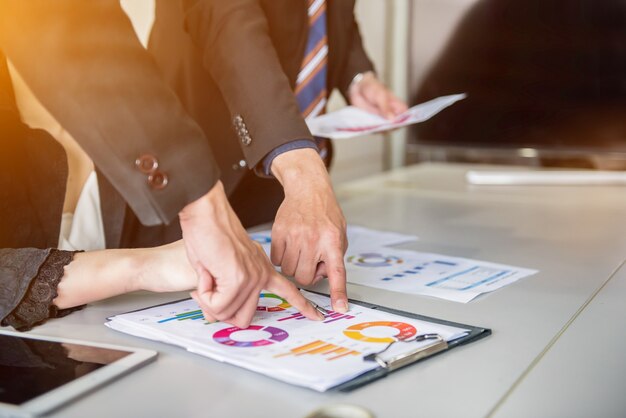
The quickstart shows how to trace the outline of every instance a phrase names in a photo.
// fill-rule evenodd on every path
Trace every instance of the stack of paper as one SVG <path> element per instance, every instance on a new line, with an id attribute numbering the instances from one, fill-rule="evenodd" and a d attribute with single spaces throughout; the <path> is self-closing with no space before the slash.
<path id="1" fill-rule="evenodd" d="M 191 352 L 248 369 L 289 383 L 323 391 L 341 384 L 380 366 L 374 361 L 364 361 L 364 355 L 380 352 L 395 340 L 406 340 L 422 334 L 435 333 L 450 341 L 466 335 L 469 330 L 399 316 L 353 304 L 347 314 L 332 312 L 328 297 L 303 291 L 304 296 L 330 311 L 323 322 L 308 320 L 279 296 L 269 293 L 262 293 L 253 324 L 244 330 L 225 323 L 209 323 L 205 321 L 196 303 L 192 300 L 185 300 L 112 317 L 106 325 L 116 330 L 137 336 L 181 346 Z M 407 342 L 394 344 L 394 355 L 412 351 L 429 342 Z"/>

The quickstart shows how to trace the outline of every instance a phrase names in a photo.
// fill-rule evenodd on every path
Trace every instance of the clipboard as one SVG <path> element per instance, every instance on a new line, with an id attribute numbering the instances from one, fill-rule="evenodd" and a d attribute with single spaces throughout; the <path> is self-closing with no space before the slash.
<path id="1" fill-rule="evenodd" d="M 479 340 L 491 334 L 491 329 L 468 325 L 412 313 L 354 299 L 349 299 L 349 303 L 359 306 L 392 314 L 409 319 L 415 319 L 436 324 L 460 328 L 468 330 L 467 334 L 448 342 L 441 336 L 437 334 L 420 334 L 405 340 L 399 340 L 389 343 L 387 347 L 378 352 L 362 356 L 363 361 L 378 363 L 378 366 L 337 385 L 324 390 L 331 392 L 349 392 L 385 377 L 397 370 L 445 352 L 453 348 Z M 402 354 L 387 359 L 379 355 L 397 342 L 404 344 L 415 342 L 429 341 L 427 345 L 421 345 L 414 350 L 402 350 Z M 186 301 L 190 298 L 167 302 L 127 312 L 121 315 L 138 312 L 154 308 Z M 325 293 L 307 290 L 310 293 L 326 297 L 329 297 Z M 134 335 L 146 338 L 153 339 L 144 335 L 140 335 L 130 332 Z M 106 319 L 111 321 L 118 315 Z M 180 346 L 189 350 L 184 344 Z"/>
<path id="2" fill-rule="evenodd" d="M 331 389 L 333 391 L 350 392 L 389 375 L 395 371 L 443 353 L 451 349 L 474 342 L 491 335 L 492 331 L 488 328 L 473 326 L 426 316 L 353 299 L 349 299 L 349 303 L 359 305 L 370 309 L 382 311 L 404 317 L 461 328 L 470 330 L 467 335 L 448 342 L 436 334 L 425 334 L 415 341 L 432 341 L 431 343 L 391 360 L 383 361 L 377 360 L 375 355 L 364 356 L 364 361 L 379 361 L 379 367 L 354 378 Z M 309 292 L 325 296 L 326 294 L 309 290 Z"/>

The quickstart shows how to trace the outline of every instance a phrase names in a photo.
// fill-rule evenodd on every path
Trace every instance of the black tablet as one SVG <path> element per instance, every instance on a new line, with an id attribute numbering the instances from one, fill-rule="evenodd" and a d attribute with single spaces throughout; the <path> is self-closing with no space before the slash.
<path id="1" fill-rule="evenodd" d="M 157 354 L 155 351 L 57 338 L 31 335 L 9 331 L 0 331 L 0 417 L 27 417 L 40 415 L 49 412 L 78 397 L 118 377 L 154 360 Z"/>

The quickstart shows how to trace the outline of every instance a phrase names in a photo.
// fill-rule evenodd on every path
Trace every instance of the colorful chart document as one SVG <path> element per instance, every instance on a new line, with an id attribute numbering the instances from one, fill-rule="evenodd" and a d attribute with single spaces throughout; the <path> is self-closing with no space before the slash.
<path id="1" fill-rule="evenodd" d="M 391 121 L 376 114 L 372 114 L 353 106 L 349 106 L 333 112 L 308 120 L 307 124 L 311 132 L 315 136 L 334 139 L 344 139 L 398 128 L 426 121 L 444 109 L 465 98 L 467 94 L 457 94 L 435 98 L 427 102 L 412 107 Z"/>
<path id="2" fill-rule="evenodd" d="M 347 280 L 352 283 L 393 291 L 431 296 L 459 302 L 467 303 L 481 294 L 491 292 L 525 277 L 535 274 L 537 270 L 437 254 L 404 250 L 387 247 L 362 246 L 349 248 L 346 259 Z"/>
<path id="3" fill-rule="evenodd" d="M 419 335 L 436 333 L 447 341 L 452 341 L 467 335 L 469 330 L 401 316 L 352 304 L 349 313 L 332 312 L 329 297 L 302 291 L 305 297 L 330 311 L 323 322 L 306 319 L 285 300 L 274 294 L 265 292 L 261 294 L 256 315 L 251 326 L 244 330 L 225 323 L 210 323 L 205 321 L 196 303 L 190 299 L 111 317 L 106 325 L 116 330 L 137 336 L 181 346 L 189 351 L 220 361 L 230 363 L 286 382 L 320 391 L 326 391 L 380 366 L 375 361 L 364 361 L 364 356 L 382 351 L 392 342 L 397 341 L 392 347 L 395 355 L 414 350 L 427 342 L 408 341 Z"/>

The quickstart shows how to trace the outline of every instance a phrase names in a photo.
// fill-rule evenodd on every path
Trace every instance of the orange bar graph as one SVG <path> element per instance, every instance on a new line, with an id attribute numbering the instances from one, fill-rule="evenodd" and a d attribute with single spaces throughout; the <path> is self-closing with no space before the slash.
<path id="1" fill-rule="evenodd" d="M 361 352 L 353 351 L 348 351 L 348 352 L 336 355 L 328 358 L 328 361 L 331 361 L 339 359 L 349 355 L 359 355 L 360 353 Z"/>
<path id="2" fill-rule="evenodd" d="M 326 352 L 325 351 L 324 355 L 327 355 L 332 353 L 339 354 L 346 351 L 350 351 L 347 349 L 342 347 L 338 347 L 334 349 Z"/>
<path id="3" fill-rule="evenodd" d="M 288 352 L 275 355 L 275 358 L 283 357 L 293 355 L 297 356 L 306 355 L 330 355 L 325 359 L 328 361 L 339 359 L 351 355 L 360 355 L 361 353 L 348 348 L 342 347 L 319 340 L 314 341 L 305 345 L 293 348 Z"/>
<path id="4" fill-rule="evenodd" d="M 310 355 L 319 354 L 324 354 L 327 352 L 335 349 L 339 347 L 336 346 L 331 344 L 326 344 L 320 347 L 303 354 L 312 354 Z"/>

